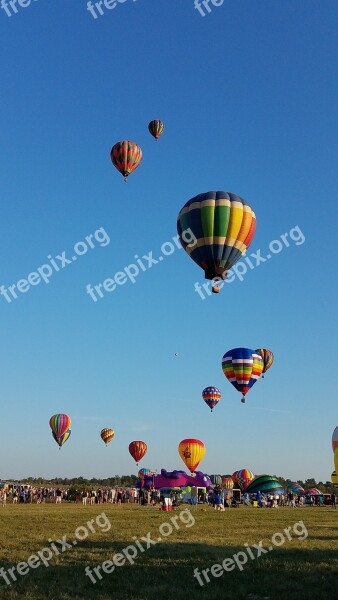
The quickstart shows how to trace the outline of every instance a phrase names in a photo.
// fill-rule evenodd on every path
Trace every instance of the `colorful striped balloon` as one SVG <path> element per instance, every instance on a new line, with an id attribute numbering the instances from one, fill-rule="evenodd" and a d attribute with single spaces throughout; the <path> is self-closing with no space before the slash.
<path id="1" fill-rule="evenodd" d="M 54 432 L 53 430 L 52 433 L 54 439 L 59 446 L 60 450 L 63 445 L 69 438 L 71 434 L 71 430 L 69 429 L 63 433 L 60 437 L 57 437 Z"/>
<path id="2" fill-rule="evenodd" d="M 177 230 L 182 246 L 189 256 L 204 270 L 206 279 L 225 279 L 228 271 L 242 256 L 246 252 L 252 241 L 256 227 L 256 217 L 251 207 L 241 198 L 235 194 L 222 191 L 210 191 L 191 198 L 182 208 L 177 218 Z"/>
<path id="3" fill-rule="evenodd" d="M 324 494 L 321 491 L 316 488 L 311 488 L 306 491 L 305 490 L 305 495 L 308 495 L 321 496 Z"/>
<path id="4" fill-rule="evenodd" d="M 137 465 L 139 461 L 143 458 L 147 451 L 147 445 L 145 442 L 141 441 L 134 441 L 129 444 L 129 452 L 134 459 Z"/>
<path id="5" fill-rule="evenodd" d="M 260 348 L 261 349 L 256 349 L 255 352 L 261 356 L 263 360 L 263 373 L 262 377 L 264 378 L 264 374 L 272 365 L 274 361 L 274 356 L 271 350 Z"/>
<path id="6" fill-rule="evenodd" d="M 225 489 L 232 490 L 234 486 L 234 482 L 232 478 L 233 477 L 226 477 L 222 479 L 222 484 Z"/>
<path id="7" fill-rule="evenodd" d="M 240 487 L 243 492 L 244 490 L 254 478 L 256 476 L 250 470 L 246 469 L 236 471 L 237 472 L 233 473 L 232 478 Z"/>
<path id="8" fill-rule="evenodd" d="M 292 482 L 287 485 L 286 490 L 285 488 L 286 493 L 290 493 L 291 492 L 299 496 L 304 495 L 305 493 L 305 491 L 301 485 L 296 482 Z"/>
<path id="9" fill-rule="evenodd" d="M 145 476 L 151 476 L 153 475 L 153 471 L 149 469 L 145 468 L 141 468 L 138 472 L 138 476 L 140 479 L 144 479 Z"/>
<path id="10" fill-rule="evenodd" d="M 61 438 L 61 437 L 65 432 L 71 428 L 71 419 L 68 415 L 60 413 L 61 414 L 56 414 L 51 417 L 49 423 L 53 433 L 55 434 L 56 438 Z"/>
<path id="11" fill-rule="evenodd" d="M 266 493 L 281 492 L 283 491 L 283 487 L 282 483 L 278 481 L 275 477 L 267 475 L 261 475 L 252 480 L 245 490 L 245 492 L 249 494 L 261 492 L 262 493 Z"/>
<path id="12" fill-rule="evenodd" d="M 151 134 L 157 141 L 160 136 L 161 136 L 164 130 L 164 123 L 160 120 L 153 120 L 148 124 L 148 129 Z"/>
<path id="13" fill-rule="evenodd" d="M 124 140 L 116 143 L 113 147 L 111 151 L 111 160 L 114 165 L 120 173 L 124 176 L 124 180 L 126 181 L 128 176 L 139 166 L 142 160 L 142 151 L 140 147 L 134 142 L 128 140 Z"/>
<path id="14" fill-rule="evenodd" d="M 338 447 L 338 426 L 337 426 L 334 431 L 332 437 L 332 446 L 334 452 L 335 450 L 335 448 Z"/>
<path id="15" fill-rule="evenodd" d="M 208 405 L 212 412 L 214 407 L 217 405 L 221 398 L 221 394 L 220 390 L 216 387 L 211 386 L 206 388 L 205 388 L 202 393 L 202 397 L 206 404 Z"/>
<path id="16" fill-rule="evenodd" d="M 107 446 L 112 440 L 113 439 L 115 434 L 113 430 L 110 428 L 104 428 L 101 432 L 100 434 L 101 438 Z"/>
<path id="17" fill-rule="evenodd" d="M 263 358 L 253 350 L 246 348 L 234 348 L 223 355 L 222 364 L 223 373 L 236 389 L 238 391 L 242 393 L 241 403 L 245 403 L 245 396 L 261 375 L 263 370 Z"/>

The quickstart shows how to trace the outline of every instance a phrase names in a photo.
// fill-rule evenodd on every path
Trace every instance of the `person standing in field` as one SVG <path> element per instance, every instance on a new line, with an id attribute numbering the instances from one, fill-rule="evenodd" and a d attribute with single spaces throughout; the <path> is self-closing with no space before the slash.
<path id="1" fill-rule="evenodd" d="M 59 502 L 61 505 L 62 497 L 62 492 L 60 488 L 59 487 L 56 491 L 56 501 L 57 505 Z"/>
<path id="2" fill-rule="evenodd" d="M 334 491 L 331 495 L 331 499 L 332 509 L 336 509 L 337 499 L 335 494 Z"/>

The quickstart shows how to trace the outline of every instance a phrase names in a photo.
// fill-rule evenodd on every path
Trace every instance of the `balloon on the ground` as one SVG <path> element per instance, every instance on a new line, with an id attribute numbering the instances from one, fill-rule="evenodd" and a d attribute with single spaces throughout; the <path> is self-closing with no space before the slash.
<path id="1" fill-rule="evenodd" d="M 245 403 L 245 396 L 262 374 L 263 366 L 263 358 L 253 350 L 248 348 L 235 348 L 225 353 L 222 360 L 222 369 L 224 374 L 237 391 L 242 392 L 242 397 L 241 402 Z"/>
<path id="2" fill-rule="evenodd" d="M 226 477 L 222 479 L 222 484 L 224 488 L 228 490 L 232 490 L 234 486 L 234 482 L 232 478 L 233 477 Z"/>
<path id="3" fill-rule="evenodd" d="M 275 492 L 279 493 L 283 491 L 283 486 L 281 482 L 273 476 L 267 475 L 260 475 L 251 481 L 244 492 L 250 494 L 259 492 L 264 493 L 271 493 Z"/>
<path id="4" fill-rule="evenodd" d="M 264 373 L 271 367 L 274 361 L 274 356 L 271 350 L 267 349 L 259 348 L 261 349 L 256 349 L 255 352 L 261 356 L 263 361 L 263 373 L 262 377 L 264 377 Z"/>
<path id="5" fill-rule="evenodd" d="M 153 120 L 148 124 L 148 129 L 151 134 L 155 139 L 156 141 L 163 134 L 164 128 L 164 123 L 160 120 Z"/>
<path id="6" fill-rule="evenodd" d="M 103 428 L 100 434 L 102 440 L 103 440 L 106 445 L 111 442 L 114 437 L 115 433 L 114 432 L 111 428 Z"/>
<path id="7" fill-rule="evenodd" d="M 332 446 L 334 452 L 335 450 L 335 448 L 338 447 L 338 426 L 337 426 L 334 431 L 332 437 Z"/>
<path id="8" fill-rule="evenodd" d="M 141 480 L 142 479 L 146 476 L 151 476 L 153 475 L 153 471 L 149 469 L 145 468 L 141 468 L 138 472 L 138 476 Z"/>
<path id="9" fill-rule="evenodd" d="M 222 484 L 222 479 L 221 475 L 210 475 L 210 479 L 213 485 L 216 485 L 221 486 Z"/>
<path id="10" fill-rule="evenodd" d="M 304 489 L 301 485 L 296 482 L 292 482 L 287 485 L 286 490 L 285 488 L 286 493 L 290 493 L 291 492 L 299 496 L 306 494 Z"/>
<path id="11" fill-rule="evenodd" d="M 184 205 L 179 213 L 177 221 L 177 230 L 182 246 L 192 260 L 200 266 L 204 271 L 206 279 L 215 280 L 225 279 L 229 270 L 245 253 L 252 241 L 256 227 L 256 217 L 251 207 L 241 198 L 235 194 L 222 191 L 211 191 L 194 196 Z"/>
<path id="12" fill-rule="evenodd" d="M 206 448 L 203 442 L 197 439 L 192 438 L 188 438 L 181 441 L 178 447 L 178 451 L 183 461 L 186 465 L 192 474 L 197 468 L 204 456 L 206 451 Z"/>
<path id="13" fill-rule="evenodd" d="M 119 172 L 123 175 L 125 182 L 128 176 L 139 166 L 142 160 L 142 151 L 140 147 L 134 142 L 128 140 L 124 140 L 116 143 L 113 147 L 111 151 L 111 160 L 114 165 Z"/>
<path id="14" fill-rule="evenodd" d="M 136 463 L 137 464 L 145 455 L 147 451 L 147 445 L 145 442 L 141 441 L 134 441 L 129 444 L 129 452 L 134 459 Z"/>
<path id="15" fill-rule="evenodd" d="M 311 488 L 305 491 L 305 495 L 314 496 L 322 496 L 323 494 L 323 492 L 322 492 L 316 488 Z"/>
<path id="16" fill-rule="evenodd" d="M 202 393 L 202 397 L 206 404 L 208 405 L 212 412 L 214 407 L 217 405 L 221 398 L 221 393 L 219 389 L 217 387 L 209 386 L 204 389 Z"/>
<path id="17" fill-rule="evenodd" d="M 240 487 L 243 492 L 244 490 L 254 478 L 255 477 L 254 473 L 247 469 L 242 469 L 233 473 L 232 478 Z"/>

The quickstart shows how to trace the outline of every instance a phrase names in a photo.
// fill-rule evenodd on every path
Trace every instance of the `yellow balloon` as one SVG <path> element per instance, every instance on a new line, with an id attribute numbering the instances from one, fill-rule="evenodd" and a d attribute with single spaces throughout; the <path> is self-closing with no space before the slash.
<path id="1" fill-rule="evenodd" d="M 191 473 L 194 473 L 205 454 L 206 450 L 204 443 L 199 440 L 195 439 L 185 439 L 180 442 L 178 449 L 179 454 Z"/>
<path id="2" fill-rule="evenodd" d="M 334 461 L 336 473 L 338 473 L 338 445 L 335 449 L 334 456 Z"/>
<path id="3" fill-rule="evenodd" d="M 338 478 L 336 470 L 335 472 L 334 470 L 331 476 L 331 480 L 332 484 L 338 486 Z"/>

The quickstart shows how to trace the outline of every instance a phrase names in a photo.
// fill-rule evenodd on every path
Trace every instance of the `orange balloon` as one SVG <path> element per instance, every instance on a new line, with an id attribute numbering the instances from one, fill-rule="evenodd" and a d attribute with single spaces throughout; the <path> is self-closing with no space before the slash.
<path id="1" fill-rule="evenodd" d="M 192 474 L 194 473 L 203 458 L 205 454 L 206 450 L 204 443 L 199 440 L 195 439 L 185 439 L 180 442 L 178 447 L 178 451 L 182 459 Z"/>
<path id="2" fill-rule="evenodd" d="M 145 442 L 141 441 L 134 441 L 129 444 L 129 452 L 136 462 L 136 465 L 143 458 L 147 451 L 147 445 Z"/>
<path id="3" fill-rule="evenodd" d="M 114 432 L 111 428 L 104 428 L 101 432 L 100 436 L 105 443 L 106 445 L 111 442 L 111 441 L 114 437 L 115 433 Z"/>

